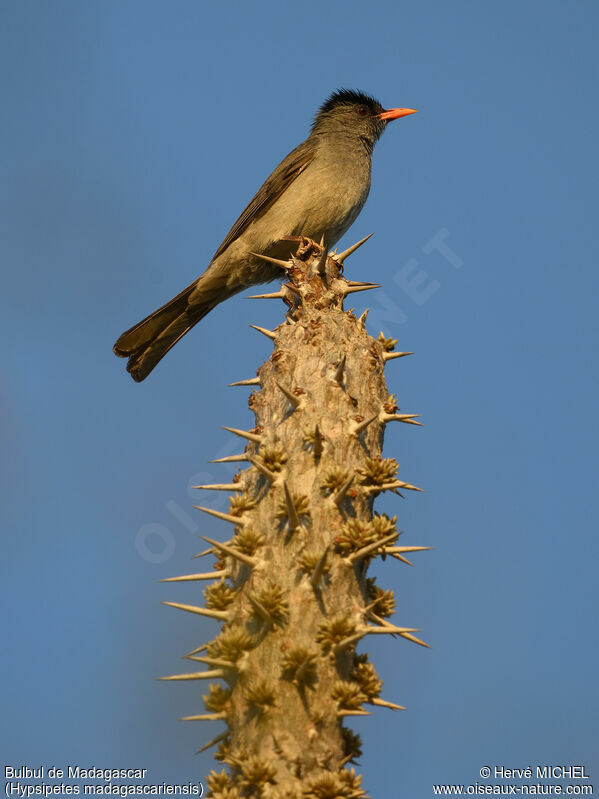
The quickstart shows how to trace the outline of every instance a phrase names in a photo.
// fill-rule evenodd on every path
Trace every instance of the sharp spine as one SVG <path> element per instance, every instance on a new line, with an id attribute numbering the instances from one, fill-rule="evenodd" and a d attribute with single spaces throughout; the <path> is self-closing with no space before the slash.
<path id="1" fill-rule="evenodd" d="M 359 318 L 358 319 L 358 324 L 359 322 L 364 329 L 365 329 L 366 321 L 370 308 L 366 308 Z"/>
<path id="2" fill-rule="evenodd" d="M 257 295 L 252 295 L 247 298 L 249 299 L 284 299 L 285 295 L 282 291 L 277 292 L 261 294 Z"/>
<path id="3" fill-rule="evenodd" d="M 156 678 L 161 681 L 174 681 L 212 679 L 224 678 L 224 672 L 219 669 L 214 670 L 200 672 L 180 674 Z"/>
<path id="4" fill-rule="evenodd" d="M 393 625 L 385 619 L 376 615 L 376 614 L 370 611 L 370 616 L 382 626 L 378 627 L 369 627 L 369 632 L 374 633 L 378 630 L 383 632 L 387 631 L 388 633 L 402 637 L 426 648 L 430 648 L 430 645 L 429 645 L 412 634 L 415 632 L 421 631 L 417 628 L 400 628 Z"/>
<path id="5" fill-rule="evenodd" d="M 283 484 L 289 527 L 290 531 L 294 531 L 300 526 L 300 522 L 295 505 L 294 506 L 293 498 L 286 481 L 284 481 Z"/>
<path id="6" fill-rule="evenodd" d="M 223 426 L 223 430 L 224 429 L 238 436 L 254 442 L 260 444 L 262 441 L 262 437 L 258 434 L 234 428 Z M 231 460 L 237 456 L 228 456 L 227 460 Z M 225 462 L 225 459 L 222 459 L 218 462 Z M 245 461 L 249 458 L 244 458 Z"/>
<path id="7" fill-rule="evenodd" d="M 352 473 L 338 491 L 333 497 L 333 501 L 339 506 L 344 499 L 354 479 L 354 475 Z"/>
<path id="8" fill-rule="evenodd" d="M 276 340 L 277 334 L 274 332 L 256 325 L 250 324 L 249 326 L 254 329 L 261 333 L 267 337 L 272 340 Z"/>
<path id="9" fill-rule="evenodd" d="M 389 552 L 391 553 L 386 553 L 388 554 L 395 559 L 396 559 L 410 566 L 413 566 L 413 563 L 406 558 L 400 554 L 393 552 Z"/>
<path id="10" fill-rule="evenodd" d="M 301 399 L 284 386 L 278 381 L 275 380 L 275 384 L 284 395 L 293 407 L 297 409 L 301 403 Z"/>
<path id="11" fill-rule="evenodd" d="M 370 234 L 364 238 L 353 245 L 341 253 L 336 256 L 337 263 L 343 264 L 344 260 L 351 255 L 370 238 L 374 234 Z"/>
<path id="12" fill-rule="evenodd" d="M 315 428 L 314 439 L 314 456 L 316 460 L 320 459 L 322 454 L 323 446 L 323 440 L 322 435 L 319 429 L 318 423 Z"/>
<path id="13" fill-rule="evenodd" d="M 256 599 L 250 594 L 248 594 L 248 599 L 259 615 L 266 623 L 272 626 L 273 624 L 273 620 L 271 615 L 267 609 Z"/>
<path id="14" fill-rule="evenodd" d="M 383 352 L 383 361 L 387 362 L 388 361 L 400 358 L 406 356 L 414 354 L 413 352 Z"/>
<path id="15" fill-rule="evenodd" d="M 373 285 L 357 286 L 347 286 L 343 292 L 343 296 L 347 296 L 347 295 L 364 291 L 382 287 L 381 284 L 371 284 Z"/>
<path id="16" fill-rule="evenodd" d="M 385 707 L 394 710 L 406 710 L 406 708 L 395 703 L 389 702 L 385 700 L 376 697 L 368 700 L 369 703 L 376 706 Z"/>
<path id="17" fill-rule="evenodd" d="M 343 709 L 337 711 L 337 717 L 342 718 L 348 716 L 366 716 L 373 715 L 369 711 L 361 710 L 357 710 Z"/>
<path id="18" fill-rule="evenodd" d="M 235 669 L 235 664 L 231 662 L 219 658 L 203 657 L 198 657 L 190 653 L 189 655 L 183 656 L 187 659 L 192 660 L 196 662 L 200 662 L 205 663 L 208 665 L 215 666 L 224 669 Z"/>
<path id="19" fill-rule="evenodd" d="M 328 544 L 316 565 L 310 577 L 310 582 L 314 590 L 318 589 L 317 588 L 323 573 L 330 547 Z"/>
<path id="20" fill-rule="evenodd" d="M 381 414 L 381 422 L 386 423 L 395 421 L 421 426 L 423 426 L 421 422 L 415 421 L 415 419 L 419 418 L 420 414 Z"/>
<path id="21" fill-rule="evenodd" d="M 186 575 L 159 580 L 159 582 L 177 582 L 196 581 L 223 578 L 228 576 L 228 570 L 223 570 L 221 571 L 217 571 Z"/>
<path id="22" fill-rule="evenodd" d="M 234 524 L 236 526 L 242 526 L 246 523 L 241 516 L 235 516 L 215 510 L 201 506 L 194 506 L 193 507 L 203 512 L 213 516 L 224 521 Z"/>
<path id="23" fill-rule="evenodd" d="M 398 535 L 397 530 L 381 539 L 365 546 L 347 556 L 345 560 L 348 565 L 354 565 L 356 561 L 360 560 L 380 547 L 396 539 Z"/>
<path id="24" fill-rule="evenodd" d="M 360 640 L 364 637 L 366 633 L 361 630 L 357 632 L 335 644 L 333 648 L 333 652 L 337 653 Z"/>
<path id="25" fill-rule="evenodd" d="M 267 262 L 272 263 L 282 268 L 287 272 L 290 268 L 289 262 L 274 258 L 261 254 L 253 252 L 249 252 L 249 254 L 259 258 Z"/>
<path id="26" fill-rule="evenodd" d="M 203 551 L 193 556 L 192 555 L 192 559 L 203 557 L 209 555 L 213 553 L 213 548 L 211 548 Z"/>
<path id="27" fill-rule="evenodd" d="M 316 271 L 322 278 L 326 277 L 326 265 L 328 257 L 328 252 L 325 246 L 323 241 L 321 241 L 322 252 L 321 253 L 318 261 L 315 266 Z"/>
<path id="28" fill-rule="evenodd" d="M 207 645 L 205 644 L 200 646 L 183 656 L 181 657 L 186 658 L 188 658 L 193 655 L 194 655 L 199 652 L 207 650 Z"/>
<path id="29" fill-rule="evenodd" d="M 197 489 L 219 491 L 232 491 L 243 492 L 243 487 L 238 483 L 232 483 L 230 484 L 212 484 L 200 485 L 192 486 L 193 489 Z"/>
<path id="30" fill-rule="evenodd" d="M 343 381 L 344 372 L 346 364 L 347 357 L 345 354 L 335 370 L 334 379 L 341 385 Z"/>
<path id="31" fill-rule="evenodd" d="M 187 658 L 198 653 L 199 652 L 204 652 L 204 650 L 208 649 L 208 644 L 202 644 L 202 646 L 199 646 L 194 649 L 193 649 L 185 655 L 183 655 L 183 658 Z"/>
<path id="32" fill-rule="evenodd" d="M 209 463 L 220 463 L 239 462 L 243 462 L 248 461 L 248 457 L 247 453 L 240 453 L 242 454 L 227 456 L 222 458 L 216 459 L 209 461 Z"/>
<path id="33" fill-rule="evenodd" d="M 359 423 L 355 423 L 352 432 L 354 435 L 358 436 L 374 421 L 379 418 L 379 414 L 375 413 L 374 415 L 366 419 Z"/>
<path id="34" fill-rule="evenodd" d="M 367 625 L 363 630 L 363 635 L 372 634 L 384 634 L 399 635 L 403 637 L 410 635 L 414 632 L 420 631 L 418 629 L 412 628 L 401 628 L 390 625 L 378 626 L 373 626 Z"/>
<path id="35" fill-rule="evenodd" d="M 230 620 L 230 612 L 219 611 L 201 607 L 177 603 L 163 601 L 161 604 L 188 612 L 213 618 L 222 621 L 226 621 Z"/>
<path id="36" fill-rule="evenodd" d="M 203 714 L 191 716 L 183 717 L 180 718 L 181 721 L 207 721 L 226 720 L 226 714 L 223 710 L 222 712 L 209 714 Z"/>
<path id="37" fill-rule="evenodd" d="M 228 737 L 229 733 L 227 730 L 214 738 L 198 750 L 196 751 L 196 755 L 201 753 L 224 740 Z"/>
<path id="38" fill-rule="evenodd" d="M 229 387 L 244 386 L 249 386 L 260 385 L 260 380 L 259 376 L 254 378 L 248 379 L 234 382 L 228 385 Z"/>
<path id="39" fill-rule="evenodd" d="M 250 456 L 249 460 L 256 469 L 272 483 L 277 480 L 277 474 L 271 470 L 263 464 L 257 459 Z"/>
<path id="40" fill-rule="evenodd" d="M 253 568 L 257 563 L 256 559 L 229 546 L 204 536 L 202 536 L 203 539 L 226 554 L 240 561 Z"/>
<path id="41" fill-rule="evenodd" d="M 424 490 L 411 484 L 398 480 L 393 482 L 378 485 L 374 484 L 365 486 L 362 487 L 366 493 L 371 493 L 402 488 L 406 490 L 412 490 L 420 492 Z"/>

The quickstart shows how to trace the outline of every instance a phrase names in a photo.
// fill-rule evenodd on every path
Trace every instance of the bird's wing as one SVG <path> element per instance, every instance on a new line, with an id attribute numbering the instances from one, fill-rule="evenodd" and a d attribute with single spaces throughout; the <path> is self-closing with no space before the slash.
<path id="1" fill-rule="evenodd" d="M 306 140 L 291 152 L 277 167 L 270 175 L 238 218 L 214 255 L 213 260 L 223 253 L 231 243 L 241 235 L 251 223 L 264 214 L 268 209 L 284 192 L 313 159 L 315 151 L 314 145 Z"/>

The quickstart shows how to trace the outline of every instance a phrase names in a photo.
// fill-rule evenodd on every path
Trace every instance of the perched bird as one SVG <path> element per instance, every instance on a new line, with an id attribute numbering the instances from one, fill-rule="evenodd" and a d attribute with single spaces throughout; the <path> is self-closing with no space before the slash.
<path id="1" fill-rule="evenodd" d="M 294 245 L 282 238 L 301 235 L 322 242 L 327 249 L 332 247 L 355 221 L 369 194 L 371 178 L 371 156 L 375 144 L 391 120 L 414 113 L 415 109 L 401 108 L 385 110 L 377 100 L 361 92 L 341 89 L 330 96 L 317 112 L 308 138 L 292 151 L 274 170 L 239 217 L 216 252 L 205 272 L 178 295 L 120 336 L 113 348 L 118 356 L 129 358 L 127 368 L 135 381 L 142 381 L 175 343 L 220 302 L 251 285 L 269 282 L 281 277 L 281 269 L 257 257 L 255 253 L 282 259 L 289 258 Z"/>

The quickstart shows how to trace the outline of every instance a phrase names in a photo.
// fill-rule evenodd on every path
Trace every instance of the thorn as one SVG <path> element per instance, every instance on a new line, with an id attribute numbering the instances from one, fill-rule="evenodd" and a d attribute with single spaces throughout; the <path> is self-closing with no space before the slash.
<path id="1" fill-rule="evenodd" d="M 324 248 L 325 244 L 325 236 L 324 231 L 321 236 L 320 242 L 319 245 L 322 248 Z"/>
<path id="2" fill-rule="evenodd" d="M 180 674 L 157 678 L 157 680 L 164 681 L 191 680 L 210 679 L 224 678 L 224 672 L 218 669 L 214 670 L 192 673 Z"/>
<path id="3" fill-rule="evenodd" d="M 159 582 L 175 582 L 194 581 L 216 579 L 228 576 L 228 570 L 222 570 L 220 571 L 216 571 L 204 573 L 193 574 L 161 579 Z"/>
<path id="4" fill-rule="evenodd" d="M 226 554 L 244 563 L 252 568 L 257 564 L 258 560 L 227 545 L 211 539 L 202 535 L 203 539 Z"/>
<path id="5" fill-rule="evenodd" d="M 381 539 L 365 546 L 352 553 L 345 558 L 346 565 L 353 566 L 355 562 L 363 558 L 380 547 L 394 540 L 398 537 L 398 532 L 395 531 Z"/>
<path id="6" fill-rule="evenodd" d="M 238 462 L 244 462 L 248 460 L 248 456 L 247 453 L 240 453 L 242 454 L 228 456 L 218 459 L 210 460 L 209 463 L 215 463 Z"/>
<path id="7" fill-rule="evenodd" d="M 280 382 L 275 380 L 275 383 L 279 389 L 285 396 L 293 407 L 297 409 L 301 402 L 299 397 L 293 394 L 290 390 L 283 386 Z"/>
<path id="8" fill-rule="evenodd" d="M 289 262 L 278 259 L 273 258 L 265 255 L 253 252 L 248 253 L 267 262 L 272 263 L 280 267 L 286 271 L 290 270 L 290 266 Z"/>
<path id="9" fill-rule="evenodd" d="M 346 281 L 349 286 L 368 286 L 373 287 L 377 285 L 376 283 L 363 281 Z"/>
<path id="10" fill-rule="evenodd" d="M 394 487 L 401 488 L 407 490 L 411 490 L 419 492 L 424 492 L 424 490 L 414 485 L 399 480 L 395 482 Z"/>
<path id="11" fill-rule="evenodd" d="M 192 555 L 192 559 L 203 557 L 209 555 L 213 553 L 213 548 L 211 548 L 203 551 L 193 556 Z"/>
<path id="12" fill-rule="evenodd" d="M 282 291 L 277 292 L 261 294 L 257 295 L 252 295 L 247 298 L 249 299 L 284 299 L 285 295 Z"/>
<path id="13" fill-rule="evenodd" d="M 273 626 L 273 620 L 271 615 L 267 609 L 256 599 L 252 595 L 248 593 L 247 595 L 250 602 L 253 606 L 261 618 L 269 625 Z"/>
<path id="14" fill-rule="evenodd" d="M 362 630 L 357 632 L 337 643 L 333 648 L 333 652 L 337 653 L 360 640 L 366 633 Z"/>
<path id="15" fill-rule="evenodd" d="M 383 361 L 385 362 L 406 356 L 413 354 L 413 352 L 383 352 Z"/>
<path id="16" fill-rule="evenodd" d="M 365 329 L 366 321 L 370 308 L 366 308 L 365 310 L 358 319 L 358 324 L 359 322 L 364 329 Z"/>
<path id="17" fill-rule="evenodd" d="M 248 459 L 256 469 L 272 483 L 277 480 L 277 474 L 271 470 L 255 458 L 249 457 Z"/>
<path id="18" fill-rule="evenodd" d="M 347 355 L 344 355 L 341 361 L 338 365 L 335 372 L 334 379 L 341 385 L 343 381 L 343 376 L 345 368 Z"/>
<path id="19" fill-rule="evenodd" d="M 300 521 L 293 500 L 291 493 L 289 490 L 287 482 L 284 480 L 283 485 L 288 518 L 289 530 L 292 532 L 296 530 L 300 525 Z"/>
<path id="20" fill-rule="evenodd" d="M 424 490 L 411 484 L 397 480 L 396 481 L 379 485 L 374 484 L 372 485 L 363 486 L 364 491 L 367 493 L 372 493 L 401 488 L 408 490 L 412 490 L 420 492 Z"/>
<path id="21" fill-rule="evenodd" d="M 352 473 L 338 491 L 333 497 L 333 501 L 339 506 L 345 497 L 354 479 L 354 475 Z"/>
<path id="22" fill-rule="evenodd" d="M 343 292 L 344 297 L 350 294 L 382 287 L 381 284 L 371 284 L 373 285 L 355 286 L 347 286 Z"/>
<path id="23" fill-rule="evenodd" d="M 231 483 L 229 484 L 212 484 L 200 485 L 192 486 L 193 489 L 198 489 L 218 491 L 231 491 L 242 492 L 244 487 L 239 483 Z"/>
<path id="24" fill-rule="evenodd" d="M 369 425 L 379 417 L 378 412 L 371 417 L 366 419 L 359 423 L 354 422 L 354 426 L 352 432 L 355 436 L 359 436 Z"/>
<path id="25" fill-rule="evenodd" d="M 163 601 L 161 604 L 178 609 L 223 621 L 226 621 L 230 620 L 230 613 L 201 607 L 177 603 Z"/>
<path id="26" fill-rule="evenodd" d="M 322 555 L 317 563 L 311 576 L 310 577 L 310 582 L 314 590 L 316 590 L 322 576 L 330 547 L 328 544 Z"/>
<path id="27" fill-rule="evenodd" d="M 381 421 L 384 423 L 395 421 L 421 426 L 423 426 L 421 422 L 413 421 L 421 415 L 417 414 L 381 414 Z"/>
<path id="28" fill-rule="evenodd" d="M 247 386 L 260 385 L 260 378 L 258 377 L 249 379 L 235 382 L 228 384 L 229 387 L 242 386 Z"/>
<path id="29" fill-rule="evenodd" d="M 389 553 L 392 557 L 410 566 L 413 566 L 413 563 L 406 558 L 399 554 L 395 553 Z"/>
<path id="30" fill-rule="evenodd" d="M 198 662 L 206 663 L 208 665 L 216 666 L 222 668 L 235 669 L 235 664 L 231 662 L 219 658 L 203 657 L 197 657 L 190 653 L 189 655 L 185 655 L 184 658 Z"/>
<path id="31" fill-rule="evenodd" d="M 420 639 L 409 633 L 405 632 L 406 633 L 397 633 L 402 637 L 415 643 L 426 648 L 431 648 L 430 645 Z"/>
<path id="32" fill-rule="evenodd" d="M 246 523 L 241 516 L 235 516 L 208 508 L 201 506 L 195 506 L 194 504 L 194 508 L 213 516 L 217 518 L 231 523 L 237 526 L 242 526 Z"/>
<path id="33" fill-rule="evenodd" d="M 301 664 L 297 669 L 294 676 L 293 681 L 296 684 L 301 684 L 303 678 L 311 664 L 311 659 L 309 655 Z"/>
<path id="34" fill-rule="evenodd" d="M 383 700 L 379 698 L 373 698 L 368 700 L 369 703 L 377 706 L 389 708 L 393 710 L 406 710 L 406 708 L 397 704 Z"/>
<path id="35" fill-rule="evenodd" d="M 390 634 L 397 635 L 427 648 L 431 648 L 428 644 L 411 634 L 420 630 L 416 628 L 400 628 L 393 625 L 385 619 L 376 615 L 376 614 L 371 611 L 370 616 L 382 626 L 380 627 L 370 627 L 368 628 L 371 633 L 382 632 L 386 631 Z"/>
<path id="36" fill-rule="evenodd" d="M 433 549 L 433 547 L 421 546 L 399 546 L 397 547 L 386 547 L 384 551 L 388 554 L 394 554 L 402 552 L 413 552 L 431 550 Z"/>
<path id="37" fill-rule="evenodd" d="M 249 326 L 254 329 L 261 333 L 269 338 L 269 339 L 274 340 L 276 339 L 276 333 L 270 330 L 251 324 Z"/>
<path id="38" fill-rule="evenodd" d="M 323 238 L 321 241 L 321 245 L 322 251 L 320 255 L 319 259 L 315 266 L 315 270 L 322 278 L 326 277 L 326 265 L 328 257 L 328 252 L 324 244 Z"/>
<path id="39" fill-rule="evenodd" d="M 398 635 L 405 637 L 414 632 L 420 631 L 418 629 L 410 628 L 400 628 L 390 624 L 383 626 L 375 626 L 367 625 L 363 630 L 363 635 L 372 634 L 387 634 Z"/>
<path id="40" fill-rule="evenodd" d="M 364 238 L 353 245 L 338 255 L 337 255 L 335 259 L 338 263 L 343 264 L 344 260 L 351 255 L 370 238 L 374 234 L 370 234 Z"/>
<path id="41" fill-rule="evenodd" d="M 337 710 L 337 717 L 342 718 L 348 716 L 366 716 L 373 715 L 369 711 L 361 710 Z"/>
<path id="42" fill-rule="evenodd" d="M 226 719 L 226 714 L 223 710 L 222 712 L 209 714 L 204 714 L 185 717 L 180 718 L 181 721 L 211 721 L 222 720 Z"/>
<path id="43" fill-rule="evenodd" d="M 251 432 L 225 426 L 223 426 L 223 430 L 224 429 L 236 435 L 259 444 L 262 442 L 262 436 Z M 223 462 L 226 460 L 231 460 L 237 456 L 229 456 L 228 459 L 222 459 L 218 462 Z M 245 461 L 250 458 L 244 458 Z M 211 462 L 217 462 L 216 460 Z"/>
<path id="44" fill-rule="evenodd" d="M 214 738 L 198 750 L 196 751 L 196 755 L 201 753 L 224 740 L 228 737 L 229 733 L 227 730 Z"/>
<path id="45" fill-rule="evenodd" d="M 323 448 L 323 438 L 321 433 L 317 424 L 315 428 L 314 439 L 314 454 L 315 460 L 319 460 L 322 454 Z"/>
<path id="46" fill-rule="evenodd" d="M 207 645 L 203 645 L 199 647 L 198 647 L 182 657 L 187 658 L 199 652 L 203 651 L 207 649 Z"/>

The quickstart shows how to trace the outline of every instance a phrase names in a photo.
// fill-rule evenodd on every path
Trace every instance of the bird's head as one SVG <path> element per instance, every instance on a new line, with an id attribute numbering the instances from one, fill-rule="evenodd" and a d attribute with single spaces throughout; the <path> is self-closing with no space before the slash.
<path id="1" fill-rule="evenodd" d="M 312 134 L 340 133 L 347 135 L 354 135 L 360 138 L 372 148 L 385 129 L 389 121 L 414 113 L 416 109 L 398 108 L 387 110 L 374 98 L 359 91 L 344 89 L 340 89 L 332 94 L 322 105 L 316 115 L 312 127 Z"/>

